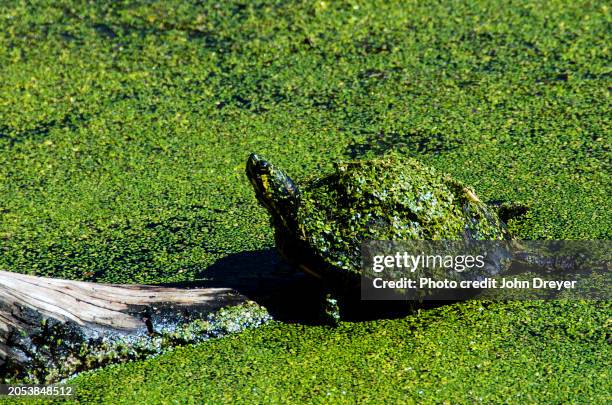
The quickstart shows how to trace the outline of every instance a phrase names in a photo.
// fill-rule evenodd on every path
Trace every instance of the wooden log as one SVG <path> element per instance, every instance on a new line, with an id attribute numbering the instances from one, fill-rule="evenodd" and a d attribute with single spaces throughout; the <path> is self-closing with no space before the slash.
<path id="1" fill-rule="evenodd" d="M 0 376 L 7 379 L 7 375 L 26 376 L 32 380 L 47 381 L 55 379 L 45 374 L 45 368 L 67 368 L 58 363 L 74 360 L 85 347 L 93 348 L 103 342 L 108 346 L 108 341 L 135 337 L 144 338 L 158 335 L 164 330 L 173 330 L 194 320 L 201 319 L 223 307 L 233 306 L 249 301 L 246 297 L 229 288 L 182 288 L 171 286 L 127 285 L 104 284 L 38 277 L 4 271 L 0 271 Z M 83 370 L 85 361 L 81 359 L 73 371 Z M 63 372 L 56 373 L 56 377 L 65 377 L 69 367 Z M 57 345 L 49 341 L 50 337 L 56 337 Z M 43 364 L 47 362 L 59 364 Z"/>

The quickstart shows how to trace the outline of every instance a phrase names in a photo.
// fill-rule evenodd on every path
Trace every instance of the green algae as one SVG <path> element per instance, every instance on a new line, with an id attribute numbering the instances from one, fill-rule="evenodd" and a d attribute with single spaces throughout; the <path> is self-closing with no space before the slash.
<path id="1" fill-rule="evenodd" d="M 209 403 L 248 402 L 297 403 L 370 403 L 391 402 L 414 403 L 526 403 L 558 402 L 601 403 L 609 396 L 609 368 L 605 363 L 612 353 L 607 343 L 609 303 L 590 304 L 560 301 L 554 304 L 541 301 L 500 303 L 473 302 L 429 310 L 402 319 L 355 323 L 341 323 L 338 328 L 314 327 L 276 323 L 221 340 L 209 341 L 197 346 L 181 348 L 151 360 L 106 369 L 94 374 L 80 376 L 73 380 L 79 400 L 89 402 L 112 400 L 116 403 L 128 403 L 136 398 L 153 402 L 171 398 L 183 403 L 203 399 Z"/>
<path id="2" fill-rule="evenodd" d="M 174 282 L 201 277 L 209 265 L 230 254 L 272 245 L 271 229 L 243 176 L 243 163 L 250 151 L 260 152 L 299 179 L 351 154 L 383 153 L 402 144 L 410 155 L 476 189 L 483 200 L 522 201 L 532 208 L 524 222 L 511 224 L 521 239 L 606 238 L 610 237 L 610 213 L 606 100 L 608 63 L 605 54 L 607 9 L 596 3 L 580 4 L 548 3 L 538 8 L 526 1 L 500 8 L 487 2 L 420 5 L 333 2 L 320 9 L 311 4 L 237 2 L 221 7 L 190 2 L 93 4 L 86 6 L 13 1 L 1 6 L 5 29 L 0 33 L 2 74 L 0 116 L 0 266 L 11 271 L 110 282 Z"/>
<path id="3" fill-rule="evenodd" d="M 446 2 L 347 1 L 329 2 L 130 2 L 94 3 L 9 0 L 0 4 L 0 66 L 0 268 L 16 272 L 110 282 L 161 282 L 201 279 L 210 265 L 232 254 L 272 246 L 272 230 L 242 171 L 248 152 L 261 152 L 299 179 L 330 168 L 330 163 L 347 157 L 382 154 L 397 148 L 472 187 L 482 200 L 521 201 L 531 207 L 524 219 L 508 223 L 513 234 L 522 239 L 609 239 L 612 230 L 609 163 L 609 6 L 603 2 L 458 1 Z M 609 388 L 609 345 L 601 336 L 601 324 L 609 328 L 608 307 L 588 302 L 566 305 L 555 302 L 498 304 L 482 308 L 460 303 L 419 323 L 400 320 L 343 325 L 342 333 L 303 326 L 283 325 L 192 348 L 148 362 L 136 362 L 80 377 L 82 402 L 160 402 L 171 396 L 182 402 L 242 400 L 324 402 L 396 400 L 468 402 L 605 402 Z M 394 362 L 395 352 L 409 354 Z"/>

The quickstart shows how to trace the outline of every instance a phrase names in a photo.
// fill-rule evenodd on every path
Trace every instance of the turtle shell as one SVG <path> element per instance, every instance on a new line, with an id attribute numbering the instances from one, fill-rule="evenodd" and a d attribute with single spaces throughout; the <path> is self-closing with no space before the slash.
<path id="1" fill-rule="evenodd" d="M 322 270 L 353 275 L 361 274 L 361 244 L 369 240 L 497 240 L 510 238 L 504 223 L 499 219 L 496 212 L 478 199 L 472 190 L 448 176 L 440 174 L 416 160 L 399 154 L 392 154 L 383 157 L 335 164 L 332 172 L 301 185 L 301 196 L 296 215 L 297 235 L 287 235 L 286 230 L 277 230 L 277 244 L 286 257 L 310 273 L 319 274 Z"/>

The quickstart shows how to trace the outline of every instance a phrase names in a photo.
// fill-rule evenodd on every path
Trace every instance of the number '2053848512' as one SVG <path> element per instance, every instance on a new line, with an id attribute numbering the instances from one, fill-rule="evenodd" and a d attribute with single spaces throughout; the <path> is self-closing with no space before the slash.
<path id="1" fill-rule="evenodd" d="M 67 385 L 14 385 L 2 384 L 0 387 L 0 395 L 9 396 L 71 396 L 74 394 L 74 390 L 73 386 Z"/>

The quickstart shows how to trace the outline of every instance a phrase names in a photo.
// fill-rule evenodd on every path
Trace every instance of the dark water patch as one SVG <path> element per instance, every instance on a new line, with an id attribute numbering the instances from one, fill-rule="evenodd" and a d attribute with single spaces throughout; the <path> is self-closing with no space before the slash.
<path id="1" fill-rule="evenodd" d="M 100 35 L 108 39 L 115 39 L 116 36 L 125 37 L 136 36 L 140 38 L 145 38 L 149 36 L 164 37 L 171 31 L 182 32 L 189 41 L 200 44 L 204 48 L 214 50 L 221 53 L 229 52 L 236 41 L 209 30 L 197 28 L 184 24 L 175 24 L 168 21 L 158 25 L 142 23 L 118 23 L 112 28 L 103 24 L 95 24 L 94 26 Z"/>
<path id="2" fill-rule="evenodd" d="M 436 155 L 457 149 L 462 143 L 460 140 L 447 137 L 440 133 L 426 133 L 414 131 L 406 133 L 391 132 L 387 133 L 382 131 L 376 133 L 372 133 L 366 136 L 365 140 L 355 141 L 348 146 L 346 153 L 352 158 L 358 158 L 367 154 L 382 155 L 390 150 L 397 149 L 402 149 L 415 154 L 432 154 Z"/>
<path id="3" fill-rule="evenodd" d="M 387 73 L 383 70 L 375 69 L 367 69 L 367 70 L 359 74 L 360 79 L 369 79 L 373 78 L 377 79 L 380 78 L 384 79 L 388 77 Z"/>
<path id="4" fill-rule="evenodd" d="M 290 99 L 290 95 L 278 86 L 271 83 L 267 76 L 254 78 L 247 75 L 232 75 L 222 81 L 223 85 L 227 82 L 229 88 L 235 88 L 234 83 L 241 83 L 243 84 L 230 94 L 221 99 L 216 102 L 216 108 L 221 109 L 230 106 L 255 113 L 264 113 L 271 110 L 277 105 L 285 102 Z"/>
<path id="5" fill-rule="evenodd" d="M 391 79 L 397 79 L 399 74 L 404 71 L 403 67 L 395 66 L 384 69 L 371 68 L 361 71 L 357 76 L 360 82 L 368 84 L 371 83 L 375 83 L 385 81 Z"/>
<path id="6" fill-rule="evenodd" d="M 339 104 L 337 94 L 334 90 L 325 94 L 314 94 L 309 97 L 310 102 L 312 107 L 315 108 L 330 111 L 335 111 L 339 108 Z"/>
<path id="7" fill-rule="evenodd" d="M 604 72 L 597 74 L 590 71 L 586 71 L 586 72 L 579 74 L 581 80 L 609 80 L 612 76 L 612 71 L 608 72 Z M 609 92 L 610 91 L 610 87 L 608 87 Z"/>
<path id="8" fill-rule="evenodd" d="M 372 31 L 364 38 L 356 40 L 354 44 L 355 49 L 360 53 L 364 55 L 372 55 L 384 53 L 389 53 L 395 47 L 395 43 L 386 35 L 376 32 Z"/>
<path id="9" fill-rule="evenodd" d="M 101 23 L 97 23 L 93 25 L 94 29 L 99 36 L 106 39 L 113 39 L 117 37 L 117 35 L 113 29 L 109 26 L 107 24 Z"/>
<path id="10" fill-rule="evenodd" d="M 208 30 L 192 29 L 186 30 L 189 40 L 196 42 L 200 44 L 204 47 L 209 49 L 213 49 L 223 53 L 230 50 L 235 42 L 230 39 L 224 37 L 213 32 Z"/>
<path id="11" fill-rule="evenodd" d="M 572 75 L 568 72 L 557 72 L 555 73 L 550 73 L 535 80 L 536 85 L 537 84 L 551 85 L 560 84 L 566 82 L 570 79 Z"/>
<path id="12" fill-rule="evenodd" d="M 74 111 L 70 111 L 60 118 L 52 119 L 34 126 L 31 128 L 19 131 L 16 131 L 7 125 L 0 125 L 0 142 L 6 140 L 11 147 L 15 144 L 27 141 L 36 141 L 40 142 L 46 139 L 52 130 L 62 128 L 66 128 L 71 131 L 73 131 L 82 126 L 90 119 L 90 117 L 80 112 Z"/>
<path id="13" fill-rule="evenodd" d="M 82 44 L 83 41 L 78 37 L 69 32 L 65 31 L 64 31 L 60 33 L 60 37 L 64 42 L 71 43 L 75 43 Z"/>

